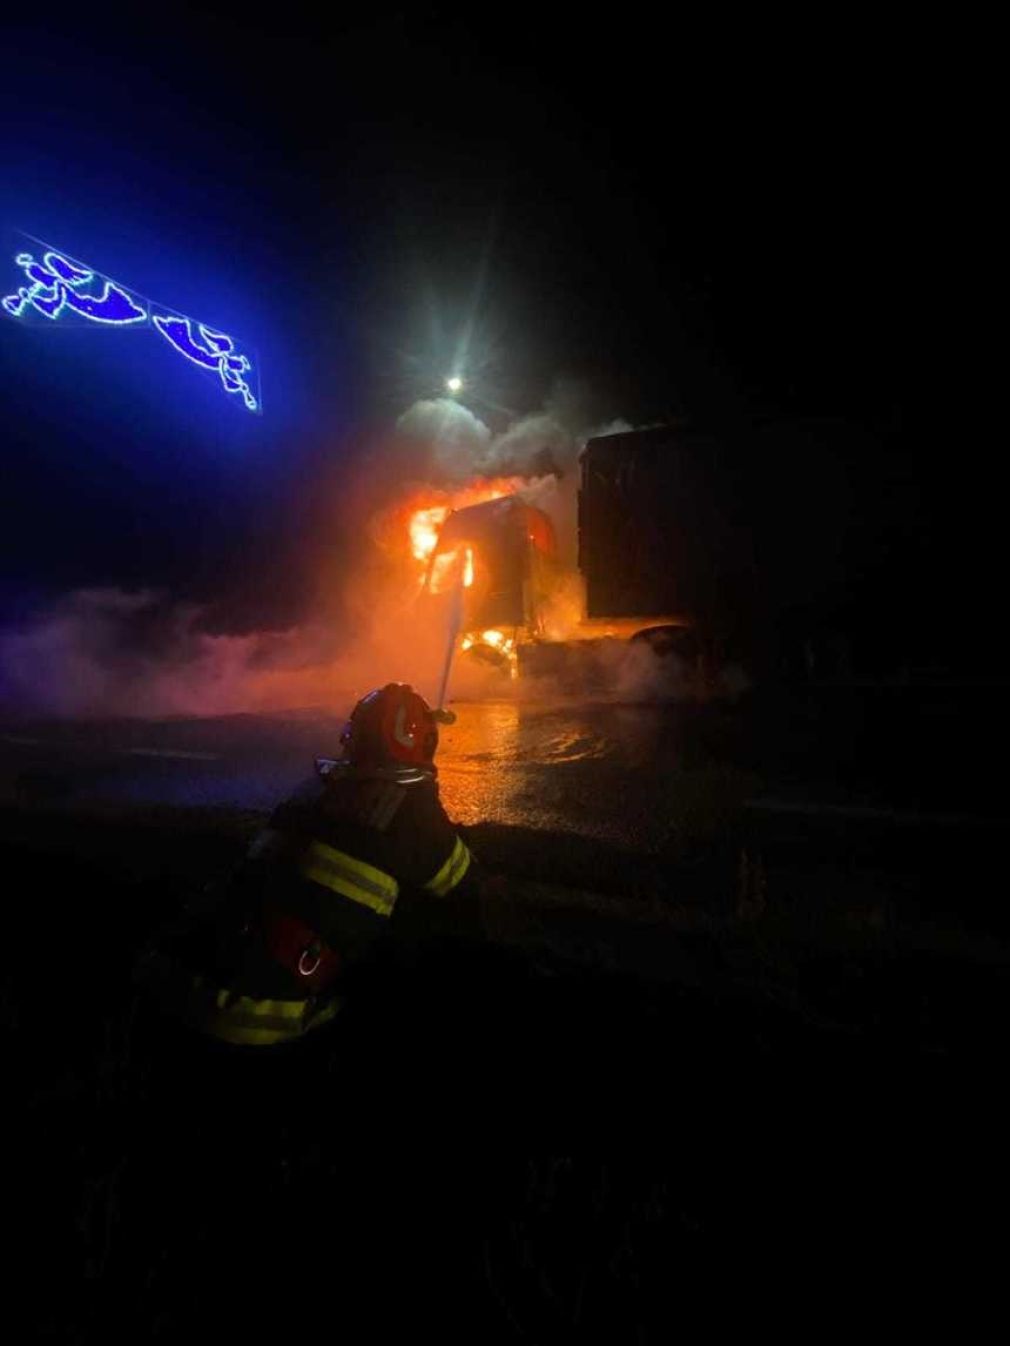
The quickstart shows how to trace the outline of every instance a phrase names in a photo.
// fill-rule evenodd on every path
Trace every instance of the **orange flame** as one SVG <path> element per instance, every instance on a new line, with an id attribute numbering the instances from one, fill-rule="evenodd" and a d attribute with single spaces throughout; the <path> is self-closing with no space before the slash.
<path id="1" fill-rule="evenodd" d="M 450 506 L 435 506 L 417 510 L 410 516 L 408 526 L 412 553 L 417 560 L 424 561 L 431 555 L 437 543 L 439 529 L 449 512 Z"/>
<path id="2" fill-rule="evenodd" d="M 507 477 L 473 481 L 462 487 L 449 491 L 429 490 L 424 493 L 423 502 L 417 498 L 408 508 L 407 528 L 412 554 L 418 561 L 427 562 L 437 544 L 439 530 L 450 512 L 513 494 L 529 483 L 520 477 Z M 466 562 L 469 579 L 464 574 L 464 584 L 472 584 L 473 560 L 471 553 Z"/>
<path id="3" fill-rule="evenodd" d="M 459 582 L 459 566 L 460 562 L 459 547 L 449 552 L 442 553 L 435 558 L 431 574 L 430 585 L 431 593 L 440 593 L 455 587 Z M 474 578 L 474 563 L 473 550 L 467 546 L 462 553 L 462 585 L 467 588 L 472 586 Z"/>

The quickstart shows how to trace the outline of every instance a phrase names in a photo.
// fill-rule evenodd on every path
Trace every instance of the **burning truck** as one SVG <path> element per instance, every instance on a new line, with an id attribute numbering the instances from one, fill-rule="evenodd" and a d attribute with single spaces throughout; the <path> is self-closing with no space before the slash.
<path id="1" fill-rule="evenodd" d="M 907 599 L 909 562 L 900 570 L 873 524 L 881 433 L 830 418 L 762 419 L 702 427 L 677 425 L 590 438 L 579 457 L 577 480 L 556 475 L 475 482 L 433 507 L 414 509 L 410 529 L 423 603 L 449 609 L 458 653 L 513 678 L 546 674 L 571 687 L 598 686 L 663 693 L 734 697 L 746 687 L 851 679 L 854 658 L 875 659 L 875 643 Z"/>
<path id="2" fill-rule="evenodd" d="M 577 502 L 577 557 L 566 556 L 551 515 L 537 503 L 543 483 L 514 478 L 473 485 L 465 498 L 414 512 L 409 523 L 414 554 L 425 561 L 422 603 L 457 606 L 449 627 L 456 632 L 458 654 L 498 670 L 503 678 L 551 676 L 563 685 L 611 685 L 645 664 L 676 668 L 684 693 L 707 696 L 727 632 L 717 607 L 725 607 L 730 569 L 745 574 L 746 566 L 707 485 L 705 471 L 697 471 L 697 446 L 668 428 L 591 438 L 580 456 Z"/>

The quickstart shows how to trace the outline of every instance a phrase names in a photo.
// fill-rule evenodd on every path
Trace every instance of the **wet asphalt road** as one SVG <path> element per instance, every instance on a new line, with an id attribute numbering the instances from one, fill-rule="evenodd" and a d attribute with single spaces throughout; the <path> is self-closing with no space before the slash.
<path id="1" fill-rule="evenodd" d="M 1000 768 L 1006 757 L 1006 720 L 993 713 L 993 697 L 887 689 L 832 689 L 745 708 L 635 705 L 606 702 L 456 704 L 457 722 L 443 730 L 439 761 L 444 804 L 489 870 L 557 894 L 574 891 L 651 901 L 668 893 L 692 908 L 726 912 L 738 898 L 744 856 L 759 857 L 778 911 L 793 913 L 835 908 L 957 920 L 987 931 L 1010 929 L 1003 892 L 1006 785 Z M 0 723 L 0 807 L 14 843 L 54 810 L 73 828 L 106 811 L 115 825 L 135 823 L 139 845 L 167 808 L 166 824 L 233 838 L 246 833 L 312 771 L 315 755 L 336 755 L 344 716 L 306 712 L 199 720 Z"/>
<path id="2" fill-rule="evenodd" d="M 574 833 L 649 849 L 661 840 L 669 823 L 660 802 L 664 784 L 680 760 L 681 721 L 672 708 L 613 706 L 535 706 L 498 702 L 456 706 L 457 722 L 443 729 L 438 757 L 442 795 L 448 811 L 463 824 L 483 822 Z M 65 803 L 222 807 L 268 809 L 311 771 L 315 755 L 336 755 L 343 717 L 306 712 L 289 715 L 167 721 L 40 722 L 0 727 L 0 798 Z"/>
<path id="3" fill-rule="evenodd" d="M 445 807 L 463 824 L 488 823 L 581 835 L 641 850 L 654 850 L 699 815 L 744 803 L 757 810 L 867 814 L 1000 816 L 1005 800 L 978 769 L 980 735 L 999 745 L 1001 733 L 984 698 L 936 689 L 913 693 L 894 689 L 830 690 L 748 710 L 598 701 L 547 703 L 508 701 L 456 704 L 457 723 L 443 729 L 438 760 Z M 0 723 L 0 800 L 11 801 L 268 809 L 311 771 L 315 755 L 336 755 L 344 713 L 329 715 L 317 711 L 195 720 L 133 720 Z"/>

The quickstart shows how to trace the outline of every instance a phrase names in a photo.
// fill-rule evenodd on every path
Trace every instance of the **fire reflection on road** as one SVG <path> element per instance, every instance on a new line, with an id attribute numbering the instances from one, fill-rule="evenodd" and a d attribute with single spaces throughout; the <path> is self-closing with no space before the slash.
<path id="1" fill-rule="evenodd" d="M 456 705 L 457 722 L 443 731 L 438 759 L 442 797 L 449 814 L 465 825 L 486 822 L 563 831 L 618 840 L 665 828 L 664 810 L 656 805 L 677 759 L 676 732 L 668 712 L 648 707 L 533 706 L 515 702 Z"/>

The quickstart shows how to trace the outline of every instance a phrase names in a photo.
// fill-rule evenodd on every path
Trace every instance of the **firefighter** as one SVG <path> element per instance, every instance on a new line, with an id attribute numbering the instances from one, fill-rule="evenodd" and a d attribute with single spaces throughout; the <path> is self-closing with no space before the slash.
<path id="1" fill-rule="evenodd" d="M 432 709 L 408 684 L 390 683 L 359 700 L 343 733 L 343 757 L 317 759 L 315 776 L 276 809 L 266 829 L 256 838 L 244 863 L 199 911 L 191 908 L 183 922 L 155 939 L 138 964 L 138 981 L 166 1009 L 217 1039 L 242 1046 L 268 1046 L 297 1039 L 335 1017 L 358 970 L 383 941 L 395 909 L 415 908 L 429 925 L 472 935 L 479 920 L 474 860 L 440 804 L 435 763 L 439 723 L 452 717 Z"/>

